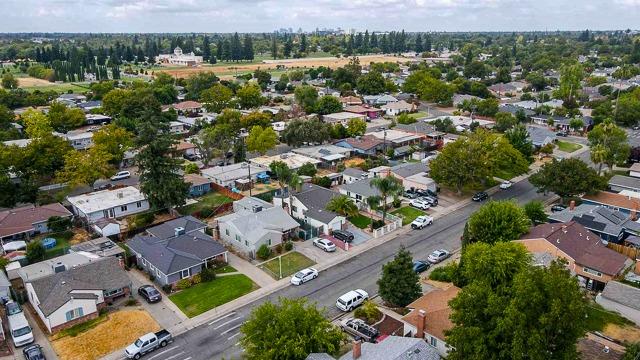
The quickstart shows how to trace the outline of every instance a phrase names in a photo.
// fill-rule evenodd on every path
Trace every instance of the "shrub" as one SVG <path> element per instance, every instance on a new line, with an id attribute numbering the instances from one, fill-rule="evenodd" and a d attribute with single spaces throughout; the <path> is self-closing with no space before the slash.
<path id="1" fill-rule="evenodd" d="M 285 251 L 291 251 L 293 248 L 293 243 L 291 241 L 287 241 L 284 246 Z"/>
<path id="2" fill-rule="evenodd" d="M 200 273 L 193 275 L 191 279 L 192 284 L 194 285 L 198 284 L 202 282 L 202 277 Z"/>
<path id="3" fill-rule="evenodd" d="M 417 120 L 414 118 L 405 113 L 403 113 L 396 117 L 396 119 L 397 123 L 402 124 L 412 124 L 416 122 Z"/>
<path id="4" fill-rule="evenodd" d="M 385 224 L 386 223 L 382 220 L 373 220 L 372 223 L 373 228 L 376 229 L 377 229 L 384 226 Z"/>
<path id="5" fill-rule="evenodd" d="M 209 282 L 215 280 L 216 276 L 215 269 L 213 268 L 206 268 L 201 271 L 199 275 L 200 275 L 200 281 L 203 282 Z"/>
<path id="6" fill-rule="evenodd" d="M 138 304 L 138 301 L 134 298 L 130 298 L 125 302 L 125 306 L 134 306 Z"/>
<path id="7" fill-rule="evenodd" d="M 399 198 L 395 198 L 392 203 L 393 207 L 395 208 L 399 208 L 401 205 L 401 200 Z"/>
<path id="8" fill-rule="evenodd" d="M 41 245 L 40 241 L 35 240 L 30 242 L 27 246 L 26 251 L 26 256 L 29 262 L 30 263 L 34 263 L 43 260 L 46 252 L 45 248 Z"/>
<path id="9" fill-rule="evenodd" d="M 51 216 L 47 221 L 47 226 L 50 231 L 58 233 L 58 232 L 62 232 L 70 228 L 71 226 L 71 219 L 69 218 L 64 218 L 57 216 Z"/>
<path id="10" fill-rule="evenodd" d="M 200 209 L 199 213 L 199 217 L 202 218 L 208 218 L 214 215 L 215 213 L 215 209 L 211 206 L 204 206 Z"/>
<path id="11" fill-rule="evenodd" d="M 433 269 L 429 276 L 429 279 L 437 281 L 448 282 L 455 282 L 457 276 L 458 264 L 454 262 L 445 266 Z"/>
<path id="12" fill-rule="evenodd" d="M 266 244 L 262 244 L 259 248 L 256 253 L 257 257 L 262 260 L 265 260 L 270 257 L 272 251 L 271 250 Z"/>
<path id="13" fill-rule="evenodd" d="M 283 249 L 283 247 L 282 243 L 275 245 L 275 250 L 278 254 L 282 253 Z"/>
<path id="14" fill-rule="evenodd" d="M 172 290 L 172 285 L 168 284 L 166 284 L 162 286 L 162 290 L 167 294 L 171 294 Z"/>
<path id="15" fill-rule="evenodd" d="M 372 301 L 367 300 L 363 305 L 355 310 L 354 315 L 357 318 L 361 319 L 365 321 L 369 324 L 373 324 L 381 319 L 383 315 L 382 313 Z"/>
<path id="16" fill-rule="evenodd" d="M 188 164 L 184 165 L 184 173 L 187 174 L 198 174 L 200 171 L 196 163 L 186 163 Z"/>
<path id="17" fill-rule="evenodd" d="M 183 290 L 188 288 L 192 285 L 190 279 L 186 278 L 187 279 L 183 279 L 179 280 L 176 284 L 176 286 L 179 290 Z"/>

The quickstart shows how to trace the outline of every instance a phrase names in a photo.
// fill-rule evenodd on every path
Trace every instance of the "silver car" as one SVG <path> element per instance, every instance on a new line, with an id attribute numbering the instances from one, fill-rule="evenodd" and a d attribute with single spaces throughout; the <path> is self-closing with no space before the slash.
<path id="1" fill-rule="evenodd" d="M 336 250 L 336 245 L 332 242 L 326 239 L 320 238 L 316 238 L 314 239 L 313 240 L 313 245 L 325 251 L 326 252 L 335 252 Z"/>

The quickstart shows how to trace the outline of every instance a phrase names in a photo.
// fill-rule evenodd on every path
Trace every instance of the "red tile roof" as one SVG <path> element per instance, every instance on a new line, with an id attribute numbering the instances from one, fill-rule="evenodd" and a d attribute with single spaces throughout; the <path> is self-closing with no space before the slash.
<path id="1" fill-rule="evenodd" d="M 0 211 L 0 237 L 23 233 L 33 230 L 34 224 L 46 222 L 51 216 L 69 217 L 73 214 L 59 203 L 55 203 L 41 206 L 35 206 L 31 205 Z"/>

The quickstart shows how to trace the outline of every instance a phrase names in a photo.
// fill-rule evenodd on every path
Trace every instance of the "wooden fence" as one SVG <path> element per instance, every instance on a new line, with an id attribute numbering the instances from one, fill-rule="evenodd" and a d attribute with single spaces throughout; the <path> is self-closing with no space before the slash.
<path id="1" fill-rule="evenodd" d="M 211 183 L 211 188 L 215 191 L 235 200 L 239 200 L 243 198 L 244 197 L 242 194 L 236 193 L 232 191 L 227 188 L 214 183 Z"/>
<path id="2" fill-rule="evenodd" d="M 609 242 L 607 246 L 607 247 L 628 257 L 634 260 L 638 259 L 639 254 L 640 250 L 635 248 Z"/>

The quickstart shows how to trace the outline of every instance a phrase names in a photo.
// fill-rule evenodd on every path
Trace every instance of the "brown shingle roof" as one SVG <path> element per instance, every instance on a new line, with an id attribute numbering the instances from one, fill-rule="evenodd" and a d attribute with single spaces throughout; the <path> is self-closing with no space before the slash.
<path id="1" fill-rule="evenodd" d="M 202 104 L 198 102 L 194 101 L 185 101 L 174 105 L 173 107 L 177 110 L 181 110 L 198 109 L 202 107 Z"/>
<path id="2" fill-rule="evenodd" d="M 184 177 L 184 181 L 191 184 L 191 186 L 196 186 L 213 183 L 211 182 L 213 181 L 209 179 L 200 175 L 194 174 L 185 174 Z"/>
<path id="3" fill-rule="evenodd" d="M 445 289 L 437 289 L 429 292 L 407 306 L 409 309 L 415 309 L 401 319 L 402 320 L 417 327 L 418 321 L 420 320 L 419 311 L 422 310 L 426 313 L 426 321 L 424 331 L 442 340 L 445 340 L 445 331 L 449 330 L 454 326 L 450 319 L 451 309 L 448 304 L 450 300 L 457 296 L 461 289 L 453 285 Z"/>
<path id="4" fill-rule="evenodd" d="M 636 198 L 615 193 L 605 192 L 600 192 L 593 195 L 586 195 L 582 197 L 587 200 L 588 200 L 604 205 L 631 210 L 640 210 L 640 199 Z"/>
<path id="5" fill-rule="evenodd" d="M 376 108 L 366 107 L 359 105 L 352 105 L 350 106 L 346 106 L 343 111 L 361 114 L 365 114 L 369 112 L 381 112 L 382 110 Z"/>
<path id="6" fill-rule="evenodd" d="M 358 97 L 354 96 L 347 96 L 345 97 L 341 97 L 340 100 L 342 103 L 349 104 L 362 104 L 362 100 Z"/>
<path id="7" fill-rule="evenodd" d="M 0 212 L 0 237 L 3 237 L 26 232 L 31 231 L 34 224 L 39 223 L 46 222 L 50 217 L 54 216 L 67 217 L 72 216 L 72 213 L 59 203 L 54 203 L 41 206 L 28 205 L 3 211 Z"/>
<path id="8" fill-rule="evenodd" d="M 384 143 L 383 141 L 372 136 L 366 135 L 359 138 L 348 138 L 344 140 L 353 147 L 362 150 L 369 150 Z"/>

